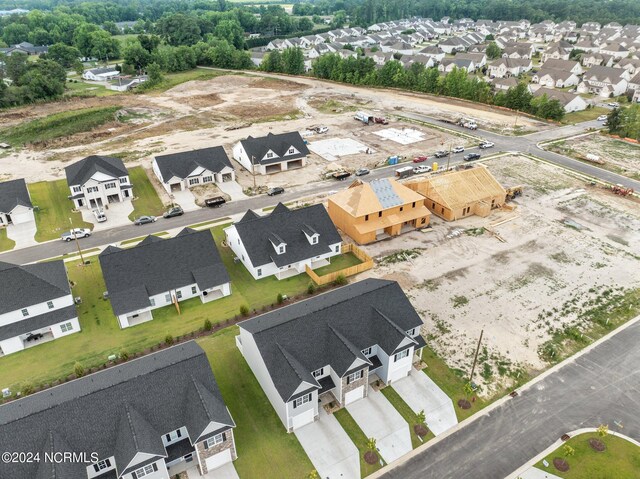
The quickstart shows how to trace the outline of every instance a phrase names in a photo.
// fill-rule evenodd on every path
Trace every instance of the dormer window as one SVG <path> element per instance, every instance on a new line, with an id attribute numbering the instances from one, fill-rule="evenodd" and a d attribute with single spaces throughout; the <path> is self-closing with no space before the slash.
<path id="1" fill-rule="evenodd" d="M 405 332 L 410 337 L 414 337 L 416 334 L 416 328 L 414 328 Z"/>
<path id="2" fill-rule="evenodd" d="M 266 154 L 266 158 L 269 159 L 274 157 L 274 154 L 271 152 L 270 152 Z"/>
<path id="3" fill-rule="evenodd" d="M 285 247 L 284 245 L 280 245 L 278 248 L 278 252 L 279 254 L 283 254 L 285 251 Z"/>
<path id="4" fill-rule="evenodd" d="M 288 150 L 288 154 L 293 154 L 295 153 L 295 149 L 293 147 Z"/>
<path id="5" fill-rule="evenodd" d="M 323 368 L 321 368 L 312 372 L 313 377 L 316 378 L 323 376 L 324 373 Z"/>
<path id="6" fill-rule="evenodd" d="M 317 244 L 318 242 L 318 236 L 316 235 L 314 235 L 311 239 L 312 244 Z"/>

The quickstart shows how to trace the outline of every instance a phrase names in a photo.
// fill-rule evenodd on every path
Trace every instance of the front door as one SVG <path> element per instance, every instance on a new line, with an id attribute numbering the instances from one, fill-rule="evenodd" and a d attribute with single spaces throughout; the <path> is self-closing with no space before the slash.
<path id="1" fill-rule="evenodd" d="M 11 215 L 7 214 L 6 213 L 6 218 L 7 224 L 12 224 L 12 220 Z"/>

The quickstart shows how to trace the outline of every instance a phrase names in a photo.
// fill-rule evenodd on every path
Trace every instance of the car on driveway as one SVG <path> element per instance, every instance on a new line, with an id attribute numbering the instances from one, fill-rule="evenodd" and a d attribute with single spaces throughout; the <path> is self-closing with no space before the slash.
<path id="1" fill-rule="evenodd" d="M 94 216 L 96 219 L 96 221 L 100 223 L 103 222 L 107 221 L 107 218 L 102 209 L 94 209 L 93 212 Z"/>
<path id="2" fill-rule="evenodd" d="M 463 158 L 464 161 L 470 161 L 479 159 L 482 156 L 478 153 L 470 153 L 466 155 Z"/>
<path id="3" fill-rule="evenodd" d="M 461 153 L 465 151 L 464 147 L 462 146 L 457 146 L 452 149 L 453 154 L 454 153 Z"/>
<path id="4" fill-rule="evenodd" d="M 495 146 L 494 143 L 487 141 L 480 143 L 479 147 L 480 149 L 484 149 L 491 148 Z"/>
<path id="5" fill-rule="evenodd" d="M 173 207 L 168 210 L 163 214 L 163 218 L 170 218 L 183 215 L 185 213 L 184 212 L 180 206 L 175 206 L 177 207 Z"/>
<path id="6" fill-rule="evenodd" d="M 597 121 L 606 121 L 608 117 L 607 115 L 601 115 L 597 117 Z"/>
<path id="7" fill-rule="evenodd" d="M 355 176 L 361 176 L 368 175 L 370 172 L 370 170 L 366 168 L 361 168 L 357 170 L 356 169 Z"/>
<path id="8" fill-rule="evenodd" d="M 137 218 L 136 218 L 134 222 L 135 225 L 140 225 L 149 224 L 154 222 L 158 219 L 157 218 L 153 216 L 141 216 Z"/>
<path id="9" fill-rule="evenodd" d="M 426 173 L 431 171 L 431 167 L 425 165 L 421 165 L 413 168 L 413 173 L 416 174 Z"/>
<path id="10" fill-rule="evenodd" d="M 272 196 L 284 193 L 284 191 L 285 191 L 283 187 L 276 187 L 269 189 L 267 193 L 269 195 L 267 196 Z"/>
<path id="11" fill-rule="evenodd" d="M 426 156 L 418 156 L 413 159 L 413 163 L 419 163 L 424 162 L 428 160 L 428 157 Z"/>
<path id="12" fill-rule="evenodd" d="M 611 102 L 607 104 L 609 105 L 607 106 L 614 108 L 618 108 L 620 106 L 618 102 Z"/>
<path id="13" fill-rule="evenodd" d="M 449 154 L 446 151 L 440 150 L 433 155 L 437 158 L 442 158 L 447 156 Z"/>
<path id="14" fill-rule="evenodd" d="M 74 239 L 83 238 L 89 237 L 91 235 L 91 231 L 89 229 L 79 228 L 75 228 L 71 230 L 62 234 L 61 239 L 68 242 Z"/>

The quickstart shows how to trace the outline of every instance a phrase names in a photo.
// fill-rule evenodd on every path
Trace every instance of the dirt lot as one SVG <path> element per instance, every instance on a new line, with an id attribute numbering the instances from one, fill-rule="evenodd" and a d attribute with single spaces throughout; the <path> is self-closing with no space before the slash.
<path id="1" fill-rule="evenodd" d="M 627 142 L 596 133 L 588 135 L 553 143 L 545 146 L 546 149 L 579 159 L 585 159 L 587 154 L 592 154 L 597 156 L 605 162 L 601 167 L 625 176 L 638 180 L 640 180 L 640 146 Z"/>
<path id="2" fill-rule="evenodd" d="M 640 285 L 640 204 L 633 200 L 621 198 L 601 189 L 593 189 L 552 167 L 521 157 L 503 157 L 485 162 L 504 186 L 520 184 L 525 186 L 525 194 L 516 200 L 516 211 L 495 211 L 489 218 L 471 217 L 451 224 L 432 216 L 432 231 L 414 232 L 364 248 L 378 260 L 376 267 L 364 275 L 397 280 L 410 297 L 413 304 L 425 319 L 425 333 L 433 346 L 452 366 L 468 373 L 480 331 L 485 330 L 475 381 L 485 385 L 484 393 L 492 391 L 500 384 L 508 384 L 524 371 L 538 370 L 546 365 L 538 350 L 557 331 L 575 323 L 581 307 L 590 299 L 597 299 L 602 292 L 611 287 L 617 292 Z M 482 227 L 489 227 L 506 241 L 501 242 Z M 493 228 L 489 225 L 512 219 Z M 572 220 L 571 226 L 564 225 L 564 220 Z"/>

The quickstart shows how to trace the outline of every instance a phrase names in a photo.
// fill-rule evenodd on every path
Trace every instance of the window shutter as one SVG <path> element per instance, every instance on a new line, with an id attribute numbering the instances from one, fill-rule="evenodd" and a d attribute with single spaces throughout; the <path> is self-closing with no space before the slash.
<path id="1" fill-rule="evenodd" d="M 110 459 L 106 459 L 105 462 L 107 466 L 107 467 L 111 467 L 111 464 Z"/>
<path id="2" fill-rule="evenodd" d="M 136 472 L 135 471 L 131 473 L 132 475 L 132 479 L 138 479 L 137 476 Z"/>
<path id="3" fill-rule="evenodd" d="M 205 440 L 203 443 L 204 447 L 205 450 L 209 448 L 208 441 L 209 440 Z"/>
<path id="4" fill-rule="evenodd" d="M 226 441 L 226 434 L 224 431 L 222 434 L 222 438 L 223 442 Z"/>
<path id="5" fill-rule="evenodd" d="M 98 471 L 100 470 L 98 465 L 96 464 L 92 467 L 94 467 L 94 471 L 96 472 L 100 472 Z"/>
<path id="6" fill-rule="evenodd" d="M 181 430 L 177 430 L 177 437 L 181 437 L 182 433 L 181 435 Z"/>
<path id="7" fill-rule="evenodd" d="M 153 463 L 153 470 L 154 472 L 158 471 L 158 468 L 157 463 Z"/>
<path id="8" fill-rule="evenodd" d="M 294 400 L 293 403 L 293 408 L 295 409 L 297 407 L 296 402 L 296 400 Z"/>
<path id="9" fill-rule="evenodd" d="M 165 437 L 168 442 L 169 440 L 170 442 L 171 438 L 170 434 L 166 434 Z"/>
<path id="10" fill-rule="evenodd" d="M 350 376 L 348 376 L 347 379 L 347 384 L 350 384 L 351 380 L 350 382 Z"/>

